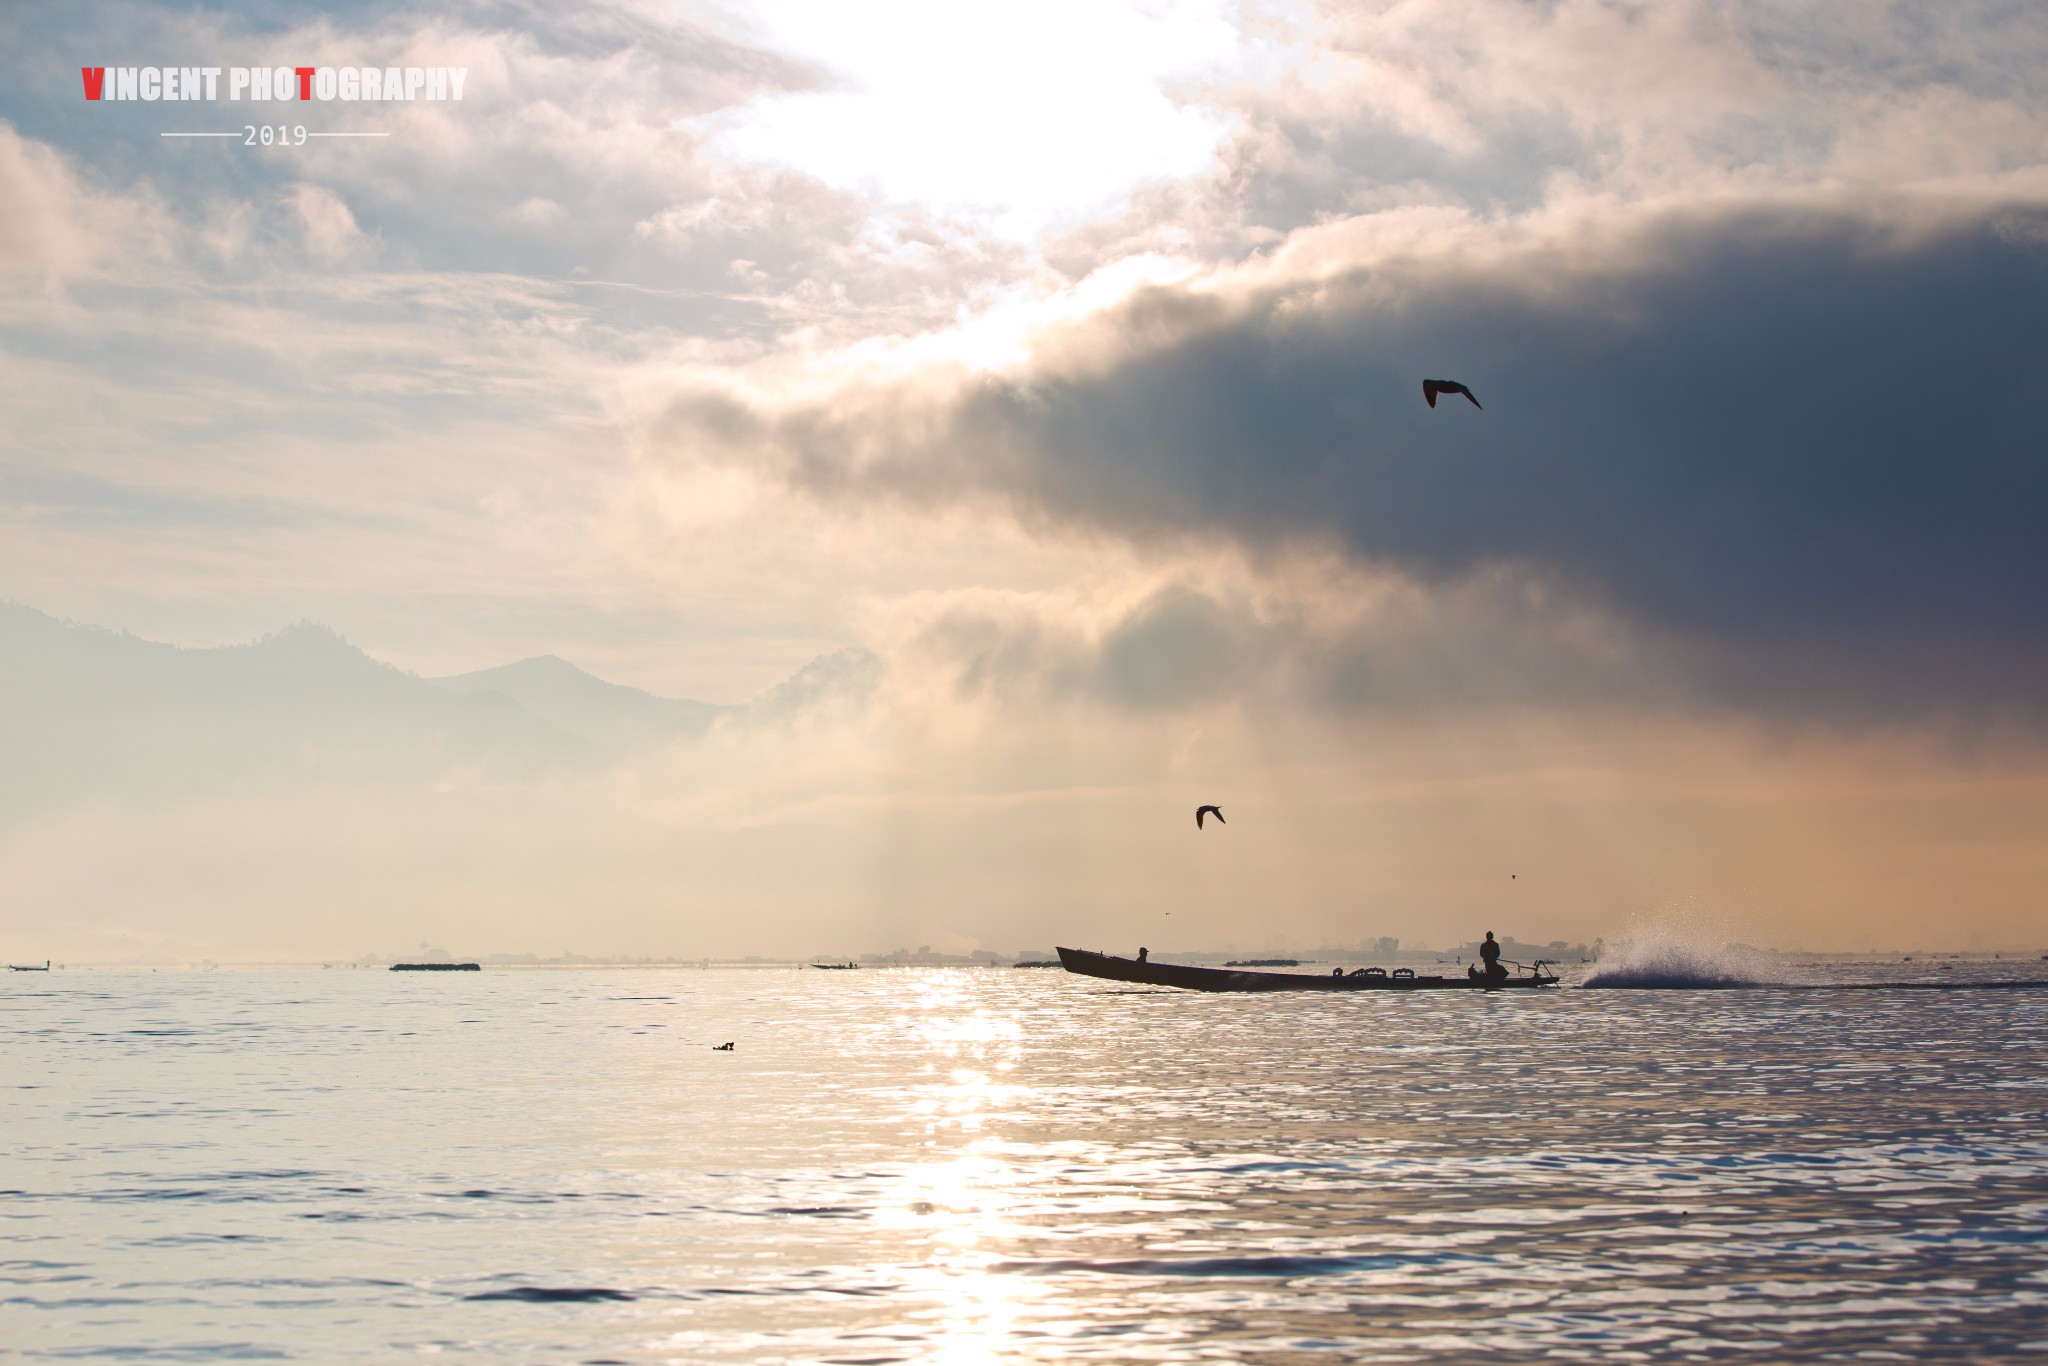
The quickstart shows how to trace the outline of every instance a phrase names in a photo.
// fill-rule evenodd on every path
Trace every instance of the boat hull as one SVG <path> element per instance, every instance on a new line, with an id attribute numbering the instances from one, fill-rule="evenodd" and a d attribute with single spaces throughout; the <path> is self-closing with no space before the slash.
<path id="1" fill-rule="evenodd" d="M 1109 980 L 1211 992 L 1483 990 L 1526 989 L 1556 985 L 1556 977 L 1511 977 L 1495 984 L 1462 976 L 1367 977 L 1247 971 L 1141 961 L 1059 946 L 1060 962 L 1070 973 Z"/>

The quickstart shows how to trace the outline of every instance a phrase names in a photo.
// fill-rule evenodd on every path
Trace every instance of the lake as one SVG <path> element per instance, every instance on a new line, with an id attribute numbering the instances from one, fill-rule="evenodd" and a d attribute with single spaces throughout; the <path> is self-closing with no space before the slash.
<path id="1" fill-rule="evenodd" d="M 34 1361 L 915 1362 L 1746 1360 L 2040 1359 L 2048 1344 L 2048 992 L 1625 991 L 1219 996 L 1137 989 L 1040 970 L 487 970 L 481 973 L 64 971 L 0 979 L 0 1358 Z M 1876 969 L 1828 967 L 1806 977 L 1867 979 Z"/>

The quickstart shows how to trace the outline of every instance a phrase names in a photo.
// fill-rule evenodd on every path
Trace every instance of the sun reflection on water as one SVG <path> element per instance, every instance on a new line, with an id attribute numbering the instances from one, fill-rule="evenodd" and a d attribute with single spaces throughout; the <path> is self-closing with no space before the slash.
<path id="1" fill-rule="evenodd" d="M 1021 1231 L 1015 1213 L 1026 1201 L 1026 1170 L 1004 1154 L 1003 1119 L 1028 1110 L 1030 1087 L 1001 1078 L 1019 1065 L 1025 1030 L 1015 1014 L 990 1009 L 954 982 L 928 981 L 919 998 L 920 1013 L 904 1019 L 929 1055 L 924 1070 L 931 1079 L 911 1095 L 907 1115 L 924 1128 L 921 1143 L 930 1156 L 904 1173 L 901 1194 L 884 1217 L 922 1242 L 923 1258 L 910 1269 L 915 1300 L 932 1307 L 922 1312 L 931 1361 L 978 1364 L 1013 1356 L 1019 1321 L 1046 1292 L 1017 1273 L 1001 1270 L 1005 1246 Z"/>

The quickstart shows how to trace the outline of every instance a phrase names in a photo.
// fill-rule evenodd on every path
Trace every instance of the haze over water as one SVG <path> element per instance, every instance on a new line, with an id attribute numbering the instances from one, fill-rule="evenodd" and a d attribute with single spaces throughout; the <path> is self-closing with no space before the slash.
<path id="1" fill-rule="evenodd" d="M 646 1362 L 1301 1361 L 1371 1359 L 1633 1360 L 2030 1359 L 2048 1347 L 2048 1130 L 2043 1123 L 2048 993 L 1737 991 L 1231 997 L 1123 989 L 1047 971 L 644 971 L 57 974 L 1 981 L 0 1340 L 18 1360 Z"/>

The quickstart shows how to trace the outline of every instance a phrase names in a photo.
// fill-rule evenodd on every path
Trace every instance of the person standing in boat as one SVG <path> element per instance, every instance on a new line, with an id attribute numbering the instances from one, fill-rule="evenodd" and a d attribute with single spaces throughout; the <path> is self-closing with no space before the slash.
<path id="1" fill-rule="evenodd" d="M 1488 930 L 1478 950 L 1484 966 L 1480 974 L 1488 983 L 1496 983 L 1504 981 L 1508 975 L 1506 970 L 1500 963 L 1500 946 L 1495 940 L 1493 932 Z"/>

